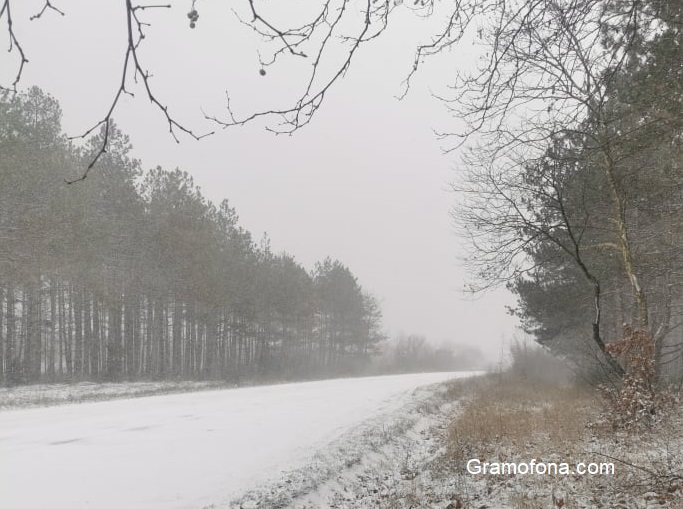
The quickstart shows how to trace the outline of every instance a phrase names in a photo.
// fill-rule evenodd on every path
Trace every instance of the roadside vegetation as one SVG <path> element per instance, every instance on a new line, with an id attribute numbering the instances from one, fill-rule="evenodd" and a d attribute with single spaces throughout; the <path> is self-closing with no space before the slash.
<path id="1" fill-rule="evenodd" d="M 565 365 L 541 349 L 517 344 L 512 347 L 512 363 L 508 369 L 473 379 L 453 382 L 448 389 L 450 398 L 462 399 L 462 406 L 454 413 L 446 436 L 447 452 L 444 460 L 450 473 L 457 477 L 460 490 L 451 508 L 509 507 L 519 509 L 613 507 L 623 508 L 660 507 L 678 508 L 683 504 L 683 436 L 679 433 L 683 422 L 683 408 L 677 403 L 679 394 L 671 392 L 666 404 L 657 407 L 657 413 L 646 420 L 631 421 L 632 412 L 621 413 L 608 391 L 571 378 Z M 490 463 L 567 464 L 573 470 L 579 462 L 603 472 L 595 475 L 575 473 L 571 475 L 527 474 L 473 475 L 466 466 L 471 458 Z"/>
<path id="2" fill-rule="evenodd" d="M 124 383 L 104 382 L 81 382 L 69 384 L 34 384 L 11 387 L 0 387 L 0 411 L 24 408 L 43 407 L 65 404 L 103 401 L 159 395 L 230 388 L 235 386 L 219 381 L 160 381 L 156 382 L 128 382 Z"/>
<path id="3" fill-rule="evenodd" d="M 628 423 L 623 417 L 618 418 L 609 392 L 576 376 L 564 362 L 540 347 L 516 342 L 511 349 L 511 358 L 504 369 L 496 369 L 484 375 L 447 382 L 421 410 L 423 415 L 359 465 L 340 475 L 338 481 L 322 504 L 292 504 L 294 508 L 328 507 L 334 509 L 349 507 L 381 509 L 679 509 L 683 501 L 683 407 L 671 400 L 651 418 Z M 525 468 L 532 468 L 534 473 L 523 473 Z"/>
<path id="4" fill-rule="evenodd" d="M 478 485 L 477 497 L 463 497 L 471 507 L 681 507 L 681 426 L 681 388 L 683 384 L 682 298 L 683 206 L 682 128 L 683 124 L 683 4 L 677 0 L 566 1 L 534 4 L 503 15 L 504 28 L 492 21 L 480 32 L 489 52 L 476 72 L 462 78 L 454 111 L 469 121 L 478 138 L 464 157 L 462 172 L 453 186 L 463 199 L 452 215 L 469 247 L 473 292 L 503 285 L 518 298 L 510 312 L 520 320 L 522 330 L 543 350 L 514 344 L 510 370 L 483 378 L 455 418 L 448 438 L 450 454 L 461 471 L 463 458 L 480 454 L 490 461 L 560 458 L 564 461 L 612 461 L 617 472 L 611 476 L 495 476 L 463 477 L 466 486 Z"/>

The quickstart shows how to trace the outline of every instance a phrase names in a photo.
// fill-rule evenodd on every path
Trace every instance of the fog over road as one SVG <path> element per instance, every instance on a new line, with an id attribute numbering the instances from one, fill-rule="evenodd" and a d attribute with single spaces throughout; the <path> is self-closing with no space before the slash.
<path id="1" fill-rule="evenodd" d="M 396 409 L 407 403 L 416 388 L 469 374 L 429 373 L 421 374 L 333 380 L 181 394 L 0 412 L 0 508 L 48 509 L 199 508 L 214 503 L 218 506 L 244 490 L 274 477 L 281 471 L 305 465 L 316 452 L 365 420 Z"/>

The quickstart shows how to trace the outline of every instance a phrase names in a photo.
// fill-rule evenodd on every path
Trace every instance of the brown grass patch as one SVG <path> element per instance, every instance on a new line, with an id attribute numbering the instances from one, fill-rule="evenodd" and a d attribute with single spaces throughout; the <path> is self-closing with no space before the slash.
<path id="1" fill-rule="evenodd" d="M 571 444 L 578 442 L 586 428 L 589 416 L 595 405 L 590 395 L 576 388 L 532 381 L 508 373 L 487 375 L 478 379 L 476 390 L 472 391 L 450 427 L 449 438 L 449 452 L 456 461 L 493 454 L 515 454 L 523 452 L 528 457 L 557 453 L 565 455 L 571 452 Z M 453 393 L 465 390 L 453 388 Z"/>

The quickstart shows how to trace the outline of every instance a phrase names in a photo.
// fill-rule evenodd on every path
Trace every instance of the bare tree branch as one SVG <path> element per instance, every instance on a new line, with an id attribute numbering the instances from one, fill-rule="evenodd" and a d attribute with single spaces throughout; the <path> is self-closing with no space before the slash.
<path id="1" fill-rule="evenodd" d="M 266 126 L 267 130 L 276 134 L 291 134 L 309 123 L 317 111 L 331 87 L 344 76 L 360 46 L 372 40 L 387 28 L 387 18 L 391 10 L 389 2 L 385 1 L 374 5 L 372 0 L 365 0 L 362 14 L 363 20 L 351 35 L 345 32 L 344 25 L 352 16 L 351 6 L 355 3 L 350 0 L 342 0 L 336 3 L 331 0 L 325 1 L 322 9 L 311 21 L 293 29 L 281 30 L 259 13 L 253 1 L 249 0 L 253 21 L 247 24 L 267 40 L 277 39 L 282 43 L 270 59 L 264 59 L 260 56 L 260 62 L 263 67 L 271 65 L 285 52 L 297 57 L 312 58 L 311 71 L 300 95 L 290 106 L 259 111 L 240 117 L 232 109 L 230 97 L 226 92 L 226 106 L 229 118 L 220 118 L 214 114 L 204 116 L 224 128 L 247 124 L 258 119 L 278 118 L 279 122 L 274 127 Z M 333 43 L 340 40 L 345 55 L 326 78 L 322 76 L 322 67 L 341 47 Z M 307 44 L 315 48 L 313 52 L 305 51 L 301 48 Z M 317 37 L 320 41 L 316 46 L 314 40 Z M 261 30 L 261 26 L 266 27 L 266 31 Z"/>
<path id="2" fill-rule="evenodd" d="M 132 70 L 134 80 L 137 84 L 139 75 L 147 97 L 156 108 L 161 111 L 167 123 L 170 134 L 177 143 L 180 143 L 176 132 L 181 132 L 197 140 L 212 135 L 214 131 L 199 135 L 177 121 L 170 114 L 166 105 L 159 101 L 152 89 L 149 81 L 151 76 L 147 70 L 143 68 L 138 55 L 138 49 L 141 42 L 145 38 L 144 27 L 148 25 L 138 17 L 138 11 L 143 11 L 147 9 L 164 8 L 171 8 L 170 4 L 164 5 L 133 5 L 132 0 L 126 0 L 127 30 L 127 45 L 124 57 L 124 62 L 119 86 L 105 115 L 101 120 L 80 135 L 70 137 L 70 139 L 85 139 L 99 128 L 103 128 L 104 135 L 99 148 L 82 174 L 77 178 L 65 181 L 69 184 L 85 180 L 102 155 L 106 153 L 109 140 L 109 130 L 114 112 L 122 95 L 126 94 L 131 96 L 135 95 L 126 88 L 126 84 Z"/>
<path id="3" fill-rule="evenodd" d="M 0 88 L 7 90 L 17 91 L 17 85 L 21 79 L 25 64 L 27 64 L 28 60 L 22 47 L 16 35 L 13 25 L 13 20 L 11 10 L 11 4 L 10 0 L 3 0 L 2 6 L 0 8 L 0 20 L 5 17 L 9 38 L 9 45 L 8 52 L 11 53 L 16 49 L 19 55 L 19 63 L 17 72 L 10 89 L 0 86 Z"/>

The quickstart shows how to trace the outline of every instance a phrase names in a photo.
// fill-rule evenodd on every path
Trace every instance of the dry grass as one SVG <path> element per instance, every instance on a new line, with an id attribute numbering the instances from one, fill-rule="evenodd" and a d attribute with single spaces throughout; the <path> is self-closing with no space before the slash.
<path id="1" fill-rule="evenodd" d="M 673 413 L 652 429 L 641 429 L 638 434 L 608 429 L 597 421 L 606 403 L 598 393 L 565 385 L 534 381 L 508 372 L 488 375 L 464 384 L 454 385 L 447 392 L 454 398 L 462 398 L 463 404 L 453 419 L 448 432 L 447 444 L 452 472 L 464 482 L 460 494 L 466 494 L 464 508 L 469 509 L 494 504 L 515 509 L 584 509 L 588 507 L 642 507 L 683 508 L 683 463 L 681 457 L 683 442 L 680 431 L 683 427 L 683 408 Z M 472 457 L 484 462 L 527 462 L 532 459 L 542 462 L 566 462 L 573 466 L 579 461 L 603 462 L 610 461 L 615 464 L 615 475 L 523 476 L 498 475 L 478 476 L 467 473 L 466 464 Z"/>
<path id="2" fill-rule="evenodd" d="M 546 506 L 540 501 L 534 498 L 527 494 L 512 494 L 509 499 L 510 504 L 513 509 L 545 509 Z"/>
<path id="3" fill-rule="evenodd" d="M 522 451 L 526 454 L 559 453 L 566 455 L 571 444 L 578 442 L 583 434 L 591 412 L 595 405 L 590 395 L 576 388 L 531 381 L 508 373 L 488 375 L 477 380 L 477 390 L 471 392 L 471 388 L 452 388 L 454 395 L 459 390 L 470 392 L 471 396 L 466 402 L 451 426 L 449 437 L 449 451 L 456 462 L 471 457 L 480 457 L 504 450 L 512 454 Z"/>

